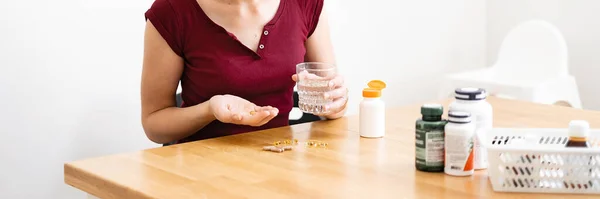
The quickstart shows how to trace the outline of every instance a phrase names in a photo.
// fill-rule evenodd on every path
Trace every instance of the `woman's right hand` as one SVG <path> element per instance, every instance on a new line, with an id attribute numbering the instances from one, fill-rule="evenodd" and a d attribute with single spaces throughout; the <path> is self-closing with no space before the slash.
<path id="1" fill-rule="evenodd" d="M 241 125 L 258 126 L 262 126 L 278 115 L 279 111 L 278 109 L 270 106 L 258 106 L 242 98 L 231 95 L 216 95 L 211 98 L 209 102 L 210 110 L 216 119 L 224 123 L 229 123 Z"/>

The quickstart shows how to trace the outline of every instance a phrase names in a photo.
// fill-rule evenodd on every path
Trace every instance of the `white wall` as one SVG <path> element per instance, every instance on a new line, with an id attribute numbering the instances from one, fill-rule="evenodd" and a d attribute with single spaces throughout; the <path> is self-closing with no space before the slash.
<path id="1" fill-rule="evenodd" d="M 358 104 L 362 98 L 362 90 L 370 79 L 381 79 L 388 83 L 388 88 L 384 90 L 384 98 L 388 106 L 397 106 L 437 98 L 437 93 L 439 76 L 444 73 L 476 68 L 485 65 L 485 23 L 485 1 L 475 0 L 433 0 L 413 1 L 405 0 L 399 1 L 377 0 L 368 1 L 350 0 L 330 0 L 332 37 L 334 43 L 340 69 L 348 80 L 348 85 L 351 89 L 349 107 L 349 114 L 358 114 Z"/>
<path id="2" fill-rule="evenodd" d="M 0 116 L 0 194 L 0 198 L 84 198 L 85 194 L 63 184 L 63 163 L 78 159 L 121 152 L 132 151 L 153 146 L 145 137 L 140 124 L 139 85 L 141 68 L 144 19 L 143 13 L 151 1 L 122 1 L 118 0 L 100 1 L 52 1 L 37 0 L 33 1 L 0 1 L 0 8 Z"/>
<path id="3" fill-rule="evenodd" d="M 541 19 L 546 20 L 555 25 L 559 28 L 566 40 L 569 49 L 570 67 L 570 73 L 576 77 L 583 105 L 585 109 L 589 109 L 600 110 L 600 96 L 597 92 L 597 77 L 600 73 L 600 56 L 597 55 L 600 51 L 600 41 L 599 37 L 600 33 L 600 1 L 596 0 L 488 0 L 487 12 L 488 18 L 487 63 L 490 65 L 495 61 L 499 46 L 502 40 L 509 30 L 520 22 L 532 19 Z"/>
<path id="4" fill-rule="evenodd" d="M 63 163 L 84 158 L 136 150 L 156 146 L 147 141 L 140 125 L 139 85 L 142 59 L 143 14 L 153 0 L 135 1 L 107 0 L 103 1 L 53 1 L 36 0 L 32 1 L 0 1 L 0 141 L 0 198 L 83 198 L 85 194 L 64 184 L 63 179 Z M 339 62 L 352 90 L 351 113 L 355 113 L 361 90 L 369 79 L 384 79 L 390 87 L 385 91 L 385 98 L 390 106 L 406 104 L 436 97 L 437 83 L 436 77 L 441 73 L 479 67 L 485 63 L 485 2 L 477 0 L 382 1 L 328 0 L 332 7 L 332 30 Z"/>

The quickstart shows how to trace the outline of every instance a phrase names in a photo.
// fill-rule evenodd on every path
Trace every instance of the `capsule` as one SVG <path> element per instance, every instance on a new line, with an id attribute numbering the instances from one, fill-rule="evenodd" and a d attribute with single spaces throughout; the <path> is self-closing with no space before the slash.
<path id="1" fill-rule="evenodd" d="M 276 147 L 274 146 L 264 146 L 263 149 L 265 151 L 270 151 L 274 148 Z"/>
<path id="2" fill-rule="evenodd" d="M 272 152 L 276 152 L 280 153 L 286 151 L 284 150 L 286 149 L 282 148 L 275 147 L 271 149 Z"/>

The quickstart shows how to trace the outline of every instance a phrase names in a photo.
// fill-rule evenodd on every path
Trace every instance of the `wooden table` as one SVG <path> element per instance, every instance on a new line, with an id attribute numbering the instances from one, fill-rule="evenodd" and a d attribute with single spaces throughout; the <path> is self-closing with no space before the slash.
<path id="1" fill-rule="evenodd" d="M 310 123 L 195 142 L 71 162 L 64 165 L 65 182 L 70 185 L 100 198 L 244 198 L 462 198 L 529 198 L 533 196 L 544 198 L 561 198 L 566 195 L 499 193 L 493 191 L 485 171 L 479 171 L 472 177 L 454 177 L 438 173 L 416 172 L 414 164 L 415 149 L 414 122 L 420 115 L 418 105 L 388 109 L 386 122 L 387 133 L 384 139 L 361 139 L 358 134 L 358 117 L 353 116 L 331 121 Z M 488 100 L 494 107 L 494 127 L 565 127 L 571 119 L 584 119 L 590 121 L 593 128 L 600 128 L 600 112 L 582 110 L 493 98 Z M 328 148 L 313 148 L 297 147 L 293 150 L 280 153 L 261 151 L 263 146 L 285 139 L 297 139 L 302 142 L 310 139 L 328 142 Z M 599 197 L 591 195 L 569 195 L 568 198 L 580 198 Z M 448 106 L 449 101 L 438 102 Z"/>

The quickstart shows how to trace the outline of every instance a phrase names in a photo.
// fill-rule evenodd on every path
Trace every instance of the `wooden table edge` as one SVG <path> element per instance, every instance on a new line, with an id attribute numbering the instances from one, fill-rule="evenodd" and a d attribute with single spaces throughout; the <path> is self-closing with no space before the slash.
<path id="1" fill-rule="evenodd" d="M 64 182 L 68 185 L 75 188 L 87 193 L 88 195 L 92 195 L 99 198 L 132 198 L 151 199 L 154 197 L 151 197 L 145 193 L 137 190 L 131 189 L 118 183 L 94 174 L 88 172 L 74 165 L 78 161 L 70 163 L 64 163 Z M 112 194 L 107 194 L 109 189 Z M 80 178 L 74 177 L 76 176 L 80 176 Z M 82 179 L 88 179 L 86 180 L 80 180 Z"/>

